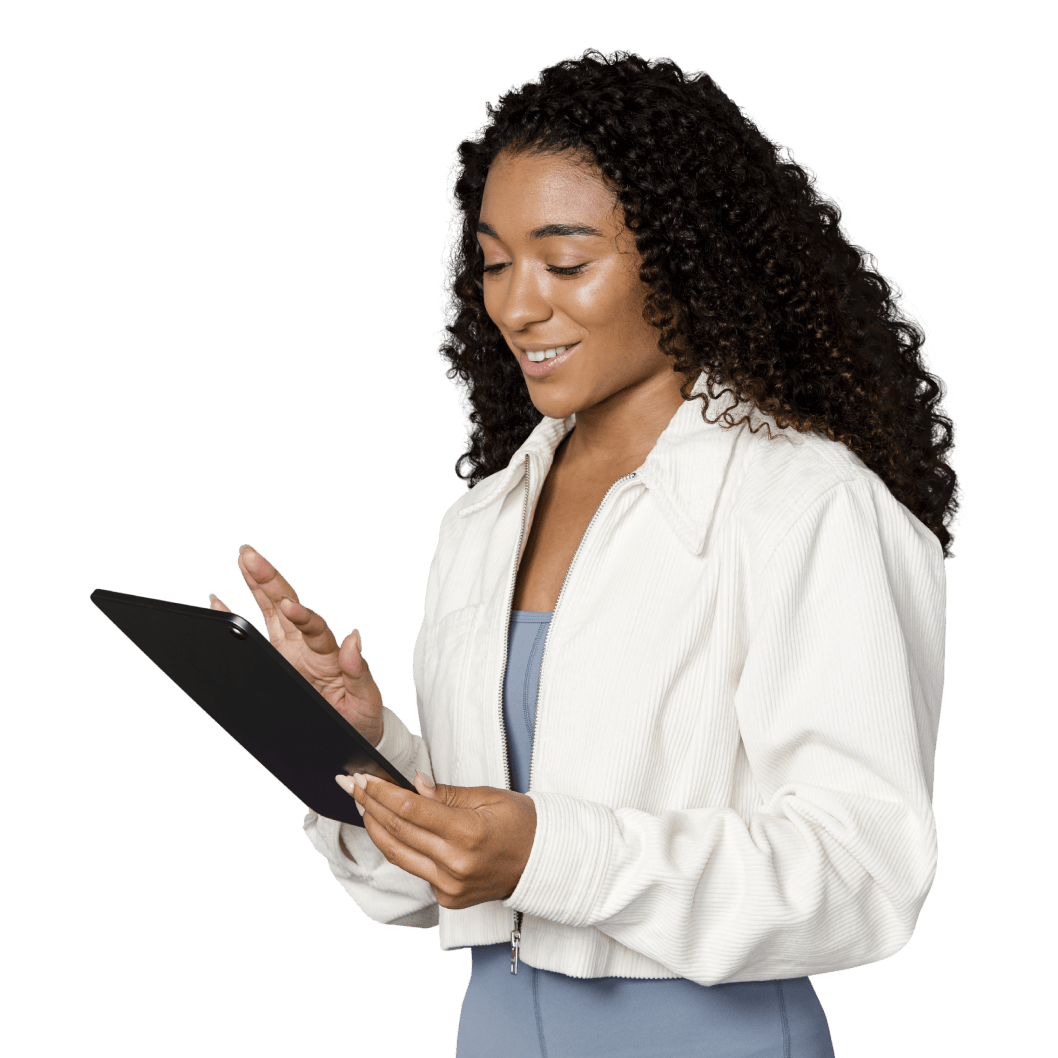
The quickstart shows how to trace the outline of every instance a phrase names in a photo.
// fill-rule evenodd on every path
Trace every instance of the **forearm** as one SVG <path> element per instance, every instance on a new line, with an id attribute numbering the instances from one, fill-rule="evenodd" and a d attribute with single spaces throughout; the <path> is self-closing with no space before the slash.
<path id="1" fill-rule="evenodd" d="M 370 917 L 379 922 L 426 926 L 435 925 L 437 920 L 436 900 L 428 883 L 389 863 L 375 846 L 364 828 L 340 822 L 309 811 L 303 826 L 312 844 L 327 860 L 336 879 Z M 385 709 L 382 739 L 375 748 L 411 781 L 418 770 L 430 775 L 431 767 L 428 749 L 423 739 L 411 733 L 397 715 Z"/>

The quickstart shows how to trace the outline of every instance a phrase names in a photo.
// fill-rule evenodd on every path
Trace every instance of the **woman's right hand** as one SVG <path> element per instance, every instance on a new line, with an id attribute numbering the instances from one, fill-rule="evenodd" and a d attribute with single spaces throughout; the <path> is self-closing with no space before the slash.
<path id="1" fill-rule="evenodd" d="M 374 747 L 381 741 L 383 727 L 382 700 L 380 692 L 360 651 L 360 636 L 357 629 L 344 639 L 340 647 L 323 618 L 300 603 L 292 587 L 266 559 L 244 544 L 239 553 L 239 568 L 261 610 L 271 643 L 347 721 L 352 724 Z M 232 612 L 218 597 L 211 595 L 211 609 Z"/>

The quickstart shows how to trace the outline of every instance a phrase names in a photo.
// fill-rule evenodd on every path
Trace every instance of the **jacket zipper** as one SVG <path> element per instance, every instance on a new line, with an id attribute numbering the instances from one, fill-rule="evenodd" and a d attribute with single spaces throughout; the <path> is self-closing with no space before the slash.
<path id="1" fill-rule="evenodd" d="M 517 574 L 525 532 L 527 511 L 530 492 L 530 456 L 525 454 L 525 485 L 521 526 L 514 568 L 512 574 L 507 606 L 507 612 L 503 642 L 503 661 L 499 692 L 499 718 L 500 730 L 504 737 L 504 771 L 506 788 L 511 789 L 509 754 L 509 746 L 507 741 L 503 713 L 503 695 L 508 653 L 509 627 Z M 511 960 L 511 974 L 517 974 L 518 955 L 520 940 L 521 912 L 515 912 L 514 928 L 511 934 L 512 955 Z"/>
<path id="2" fill-rule="evenodd" d="M 637 472 L 631 472 L 612 484 L 598 506 L 582 536 L 568 567 L 550 619 L 541 653 L 540 675 L 542 679 L 543 661 L 546 656 L 546 648 L 553 627 L 554 619 L 566 589 L 570 574 L 589 534 L 592 527 L 613 491 L 623 482 L 635 477 Z M 521 937 L 522 912 L 516 911 L 514 915 L 514 927 L 511 934 L 511 974 L 517 974 Z M 531 747 L 527 790 L 531 789 L 532 772 L 536 753 L 536 733 L 539 715 L 539 691 L 540 681 L 538 680 L 537 698 Z M 527 508 L 529 491 L 528 478 L 528 455 L 526 461 L 526 493 L 523 511 L 522 534 L 525 528 L 525 508 Z M 511 596 L 508 607 L 508 625 L 510 616 L 510 606 L 513 602 L 514 583 L 512 578 Z M 509 789 L 510 783 L 508 758 L 504 759 L 507 766 L 507 784 Z M 500 697 L 500 713 L 502 725 L 502 699 L 503 689 L 501 684 Z M 506 668 L 507 650 L 505 637 L 504 672 Z M 521 535 L 519 541 L 519 555 L 521 548 Z"/>

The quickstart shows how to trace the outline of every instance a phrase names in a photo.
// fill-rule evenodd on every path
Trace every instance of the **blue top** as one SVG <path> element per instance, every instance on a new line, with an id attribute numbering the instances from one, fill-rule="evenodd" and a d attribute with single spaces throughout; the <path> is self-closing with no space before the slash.
<path id="1" fill-rule="evenodd" d="M 521 963 L 517 976 L 510 973 L 510 943 L 473 946 L 472 974 L 461 1011 L 456 1058 L 609 1058 L 640 1056 L 675 1058 L 834 1058 L 827 1021 L 809 978 L 723 984 L 706 987 L 685 979 L 576 978 Z M 509 753 L 511 788 L 526 794 L 542 653 L 552 613 L 513 610 L 511 616 L 503 706 Z"/>
<path id="2" fill-rule="evenodd" d="M 507 665 L 504 681 L 504 715 L 510 758 L 511 789 L 525 794 L 528 790 L 529 766 L 535 718 L 537 695 L 543 647 L 552 613 L 514 610 L 511 616 Z"/>

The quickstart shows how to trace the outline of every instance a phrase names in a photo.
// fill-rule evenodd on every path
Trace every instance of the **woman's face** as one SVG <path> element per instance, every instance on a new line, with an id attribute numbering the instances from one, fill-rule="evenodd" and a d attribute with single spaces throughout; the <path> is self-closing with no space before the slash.
<path id="1" fill-rule="evenodd" d="M 521 367 L 533 405 L 545 415 L 560 419 L 611 402 L 676 388 L 682 380 L 673 374 L 672 361 L 658 347 L 659 332 L 642 319 L 646 285 L 638 278 L 641 259 L 615 196 L 599 177 L 567 155 L 503 154 L 494 161 L 487 176 L 477 232 L 486 263 L 483 279 L 485 308 Z M 566 351 L 536 363 L 529 356 L 564 347 Z"/>

